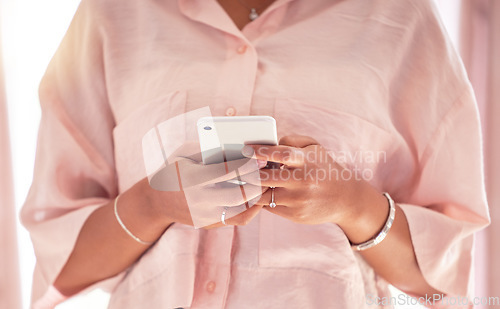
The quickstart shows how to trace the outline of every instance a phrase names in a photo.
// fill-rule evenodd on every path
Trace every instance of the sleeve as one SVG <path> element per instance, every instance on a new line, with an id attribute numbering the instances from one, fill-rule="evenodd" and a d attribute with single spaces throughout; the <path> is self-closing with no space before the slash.
<path id="1" fill-rule="evenodd" d="M 102 32 L 96 21 L 97 15 L 89 1 L 84 0 L 80 5 L 64 38 L 49 66 L 41 82 L 39 93 L 42 115 L 40 124 L 33 182 L 21 212 L 21 220 L 30 233 L 37 261 L 35 269 L 32 298 L 32 302 L 36 302 L 41 296 L 47 292 L 63 267 L 72 251 L 82 226 L 88 217 L 93 211 L 107 202 L 117 194 L 117 184 L 114 160 L 112 131 L 115 123 L 112 111 L 108 103 L 103 61 L 103 43 Z"/>
<path id="2" fill-rule="evenodd" d="M 415 187 L 412 189 L 411 204 L 399 204 L 407 218 L 418 264 L 425 278 L 429 284 L 446 294 L 471 297 L 473 290 L 473 255 L 474 233 L 490 223 L 484 187 L 480 129 L 478 116 L 471 91 L 467 91 L 456 103 L 445 117 L 435 133 L 420 160 L 421 168 Z M 428 205 L 421 207 L 415 205 Z"/>
<path id="3" fill-rule="evenodd" d="M 474 94 L 461 61 L 455 51 L 439 19 L 436 9 L 431 0 L 421 1 L 409 1 L 419 9 L 419 19 L 408 42 L 392 96 L 397 105 L 399 128 L 413 154 L 417 172 L 411 176 L 411 184 L 396 189 L 395 199 L 406 215 L 417 260 L 424 277 L 430 285 L 449 296 L 471 297 L 473 292 L 473 261 L 474 233 L 487 226 L 490 222 L 484 184 L 481 127 Z"/>

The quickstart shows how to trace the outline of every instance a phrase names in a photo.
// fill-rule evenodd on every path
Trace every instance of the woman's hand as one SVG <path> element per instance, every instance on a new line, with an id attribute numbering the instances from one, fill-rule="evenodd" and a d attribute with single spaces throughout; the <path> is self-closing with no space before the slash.
<path id="1" fill-rule="evenodd" d="M 224 211 L 227 225 L 245 225 L 259 212 L 262 206 L 251 207 L 261 198 L 263 188 L 257 184 L 236 185 L 226 182 L 241 177 L 257 177 L 260 168 L 264 167 L 267 162 L 250 158 L 216 164 L 205 165 L 195 160 L 188 158 L 177 158 L 175 162 L 159 171 L 149 179 L 149 183 L 152 188 L 148 188 L 151 203 L 159 214 L 164 217 L 167 222 L 176 222 L 197 227 L 213 228 L 223 226 L 221 216 Z"/>
<path id="2" fill-rule="evenodd" d="M 350 225 L 361 217 L 363 212 L 362 205 L 366 205 L 367 193 L 374 194 L 383 202 L 383 197 L 358 175 L 354 174 L 337 163 L 328 153 L 326 149 L 321 146 L 312 138 L 303 136 L 288 136 L 281 139 L 279 146 L 251 145 L 252 149 L 247 148 L 243 151 L 245 155 L 253 155 L 258 159 L 281 163 L 282 169 L 265 169 L 260 171 L 260 183 L 266 187 L 275 187 L 275 201 L 278 205 L 274 208 L 266 207 L 267 210 L 297 223 L 310 224 L 335 223 L 342 227 Z M 267 206 L 271 200 L 271 190 L 268 190 L 259 201 L 258 205 Z M 242 178 L 250 182 L 254 181 L 251 176 Z"/>

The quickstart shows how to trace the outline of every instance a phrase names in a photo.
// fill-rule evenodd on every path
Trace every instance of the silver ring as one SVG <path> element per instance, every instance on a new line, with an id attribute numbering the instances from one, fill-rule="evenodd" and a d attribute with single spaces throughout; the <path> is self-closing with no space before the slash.
<path id="1" fill-rule="evenodd" d="M 227 225 L 225 221 L 227 207 L 224 207 L 224 209 L 221 215 L 221 222 L 225 225 Z"/>
<path id="2" fill-rule="evenodd" d="M 271 203 L 270 201 L 269 206 L 270 208 L 274 208 L 278 205 L 275 202 L 275 187 L 270 187 L 271 191 Z"/>

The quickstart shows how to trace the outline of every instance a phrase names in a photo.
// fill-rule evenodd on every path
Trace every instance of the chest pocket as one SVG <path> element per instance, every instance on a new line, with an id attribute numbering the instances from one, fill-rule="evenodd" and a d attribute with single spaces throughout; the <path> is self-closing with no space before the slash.
<path id="1" fill-rule="evenodd" d="M 172 92 L 158 98 L 142 105 L 128 114 L 125 118 L 119 121 L 113 132 L 115 153 L 115 163 L 120 187 L 120 191 L 125 190 L 140 180 L 147 176 L 144 159 L 143 148 L 143 138 L 148 131 L 163 122 L 185 111 L 186 97 L 186 92 Z"/>

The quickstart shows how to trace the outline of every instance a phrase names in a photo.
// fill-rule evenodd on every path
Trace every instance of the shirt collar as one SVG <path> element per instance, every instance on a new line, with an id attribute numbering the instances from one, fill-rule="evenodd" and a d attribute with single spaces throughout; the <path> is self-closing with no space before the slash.
<path id="1" fill-rule="evenodd" d="M 228 15 L 216 0 L 178 0 L 179 8 L 182 14 L 195 21 L 203 23 L 220 30 L 234 35 L 238 37 L 244 38 L 243 32 L 237 28 L 237 27 Z M 273 11 L 295 0 L 276 0 L 263 12 L 259 18 L 246 26 L 243 30 L 250 28 L 256 24 L 261 19 Z"/>

